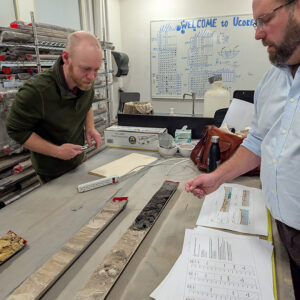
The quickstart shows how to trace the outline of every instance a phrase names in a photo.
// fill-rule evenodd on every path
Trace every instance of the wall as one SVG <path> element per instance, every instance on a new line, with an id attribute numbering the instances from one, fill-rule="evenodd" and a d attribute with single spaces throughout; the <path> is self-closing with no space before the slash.
<path id="1" fill-rule="evenodd" d="M 12 21 L 16 20 L 16 17 L 14 7 L 14 2 L 11 0 L 1 0 L 0 19 L 0 26 L 5 27 L 9 26 L 9 25 Z"/>
<path id="2" fill-rule="evenodd" d="M 118 105 L 118 88 L 120 87 L 127 91 L 136 91 L 141 93 L 141 100 L 148 101 L 152 101 L 154 108 L 156 112 L 169 112 L 169 107 L 174 107 L 176 112 L 191 113 L 191 101 L 187 100 L 183 101 L 166 99 L 151 99 L 150 86 L 150 21 L 155 20 L 172 20 L 176 19 L 239 14 L 246 14 L 252 12 L 251 5 L 253 0 L 215 0 L 211 1 L 207 0 L 124 0 L 106 0 L 108 13 L 108 40 L 114 44 L 116 51 L 124 52 L 129 55 L 129 75 L 121 78 L 114 78 L 114 84 L 112 97 L 113 103 L 113 111 L 112 116 L 116 116 Z M 78 0 L 67 0 L 63 1 L 55 0 L 50 1 L 44 0 L 15 0 L 19 8 L 19 15 L 21 20 L 30 21 L 29 12 L 34 9 L 37 21 L 55 24 L 80 29 L 79 9 Z M 1 0 L 2 6 L 6 8 L 0 12 L 0 25 L 6 26 L 15 18 L 12 0 Z M 196 104 L 196 113 L 202 113 L 202 103 L 199 99 Z M 79 0 L 85 2 L 89 0 Z M 5 10 L 5 14 L 1 13 Z"/>
<path id="3" fill-rule="evenodd" d="M 9 26 L 10 23 L 16 19 L 30 23 L 31 19 L 30 12 L 34 11 L 35 21 L 43 23 L 53 24 L 57 25 L 76 29 L 80 30 L 80 25 L 79 4 L 78 0 L 63 0 L 65 1 L 55 0 L 50 1 L 44 0 L 1 0 L 0 21 L 0 26 Z M 16 11 L 15 13 L 14 2 L 16 7 Z"/>
<path id="4" fill-rule="evenodd" d="M 57 0 L 35 0 L 36 16 L 37 22 L 51 24 L 66 27 L 68 28 L 80 30 L 80 24 L 79 5 L 78 0 L 63 0 L 65 1 Z"/>
<path id="5" fill-rule="evenodd" d="M 122 49 L 122 37 L 123 31 L 121 31 L 121 27 L 120 18 L 121 18 L 120 3 L 123 0 L 107 0 L 107 5 L 109 25 L 108 32 L 109 30 L 109 40 L 114 44 L 116 52 L 117 51 L 121 51 Z"/>
<path id="6" fill-rule="evenodd" d="M 18 14 L 18 19 L 27 23 L 31 23 L 31 17 L 30 13 L 31 11 L 34 12 L 34 16 L 36 19 L 34 0 L 17 0 L 16 3 Z"/>
<path id="7" fill-rule="evenodd" d="M 120 0 L 107 0 L 107 8 L 108 16 L 107 14 L 108 22 L 108 38 L 110 42 L 112 42 L 115 47 L 115 51 L 123 52 L 122 43 L 122 35 L 125 33 L 121 29 L 120 16 L 121 18 L 120 4 Z M 114 119 L 117 114 L 119 102 L 119 94 L 118 90 L 123 87 L 123 77 L 114 77 L 114 82 L 111 95 L 112 101 L 112 119 Z"/>
<path id="8" fill-rule="evenodd" d="M 191 100 L 185 100 L 185 102 L 179 100 L 151 99 L 150 82 L 150 21 L 155 20 L 172 20 L 176 19 L 239 14 L 247 14 L 252 13 L 252 0 L 215 0 L 211 1 L 207 0 L 144 0 L 120 0 L 120 11 L 122 34 L 122 51 L 128 54 L 130 61 L 130 66 L 129 75 L 123 79 L 124 90 L 129 92 L 133 91 L 140 92 L 142 101 L 152 101 L 155 112 L 169 112 L 169 107 L 174 107 L 176 112 L 191 113 Z M 196 113 L 202 113 L 203 109 L 203 104 L 201 100 L 197 100 L 196 107 Z"/>

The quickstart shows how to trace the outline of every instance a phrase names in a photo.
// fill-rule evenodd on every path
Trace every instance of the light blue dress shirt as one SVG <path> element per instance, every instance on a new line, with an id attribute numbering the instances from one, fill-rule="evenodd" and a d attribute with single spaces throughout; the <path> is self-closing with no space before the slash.
<path id="1" fill-rule="evenodd" d="M 255 92 L 254 100 L 255 110 L 250 132 L 248 136 L 244 141 L 242 145 L 257 155 L 261 157 L 261 174 L 262 188 L 266 201 L 266 205 L 270 210 L 273 217 L 293 228 L 300 230 L 300 103 L 300 69 L 299 67 L 293 79 L 289 66 L 275 67 L 273 65 L 260 82 Z"/>

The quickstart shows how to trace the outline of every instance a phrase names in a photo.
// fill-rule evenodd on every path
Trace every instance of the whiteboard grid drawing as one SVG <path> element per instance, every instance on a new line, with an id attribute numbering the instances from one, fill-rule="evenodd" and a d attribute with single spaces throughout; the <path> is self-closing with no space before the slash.
<path id="1" fill-rule="evenodd" d="M 203 98 L 205 91 L 212 88 L 207 79 L 216 74 L 222 74 L 223 85 L 232 94 L 234 90 L 254 90 L 263 75 L 268 69 L 270 65 L 266 49 L 262 46 L 260 41 L 256 41 L 254 37 L 255 33 L 253 26 L 254 21 L 251 14 L 246 15 L 197 18 L 166 21 L 151 21 L 151 90 L 152 98 L 182 98 L 183 94 L 195 92 L 198 99 Z"/>

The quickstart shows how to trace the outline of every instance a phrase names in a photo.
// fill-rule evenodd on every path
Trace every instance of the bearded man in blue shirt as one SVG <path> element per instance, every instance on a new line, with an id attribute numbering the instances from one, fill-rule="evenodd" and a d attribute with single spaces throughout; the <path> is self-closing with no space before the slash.
<path id="1" fill-rule="evenodd" d="M 255 20 L 254 25 L 256 31 L 255 38 L 262 41 L 268 52 L 270 61 L 273 65 L 263 78 L 256 89 L 254 99 L 255 111 L 250 133 L 231 159 L 222 164 L 219 168 L 209 174 L 200 174 L 186 183 L 186 191 L 191 193 L 200 198 L 216 190 L 221 184 L 249 171 L 261 164 L 261 175 L 262 189 L 266 200 L 266 204 L 275 219 L 280 237 L 289 254 L 294 290 L 296 299 L 300 299 L 300 194 L 299 190 L 300 166 L 300 103 L 300 68 L 298 68 L 300 64 L 300 0 L 294 0 L 278 1 L 274 0 L 253 0 L 253 15 Z"/>

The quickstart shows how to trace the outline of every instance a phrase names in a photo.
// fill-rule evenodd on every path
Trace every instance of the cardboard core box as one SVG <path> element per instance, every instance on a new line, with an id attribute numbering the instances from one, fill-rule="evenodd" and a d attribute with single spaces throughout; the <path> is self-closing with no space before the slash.
<path id="1" fill-rule="evenodd" d="M 113 125 L 113 126 L 106 128 L 104 132 L 106 146 L 110 147 L 127 148 L 136 149 L 149 150 L 158 151 L 158 136 L 160 133 L 167 132 L 167 128 L 157 128 L 143 127 L 123 126 Z"/>

